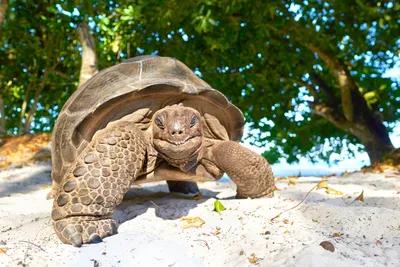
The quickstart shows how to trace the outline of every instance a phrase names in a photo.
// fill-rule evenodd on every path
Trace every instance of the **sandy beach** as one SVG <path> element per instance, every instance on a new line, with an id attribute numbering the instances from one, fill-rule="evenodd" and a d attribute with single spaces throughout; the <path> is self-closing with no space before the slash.
<path id="1" fill-rule="evenodd" d="M 0 266 L 193 266 L 383 266 L 400 266 L 400 173 L 390 172 L 377 174 L 356 172 L 341 176 L 321 177 L 304 177 L 277 180 L 276 184 L 279 189 L 271 199 L 235 200 L 235 185 L 230 182 L 209 182 L 199 184 L 203 198 L 193 198 L 169 194 L 165 183 L 147 184 L 132 188 L 113 216 L 120 224 L 117 235 L 104 239 L 103 243 L 87 245 L 77 248 L 61 243 L 52 229 L 50 217 L 52 201 L 44 198 L 49 190 L 51 166 L 45 163 L 0 170 Z M 324 179 L 328 187 L 313 190 L 301 205 L 271 220 L 281 212 L 298 204 L 313 187 Z M 219 213 L 214 210 L 214 204 L 217 198 L 227 209 Z M 326 240 L 334 246 L 334 252 L 325 249 L 319 244 Z"/>

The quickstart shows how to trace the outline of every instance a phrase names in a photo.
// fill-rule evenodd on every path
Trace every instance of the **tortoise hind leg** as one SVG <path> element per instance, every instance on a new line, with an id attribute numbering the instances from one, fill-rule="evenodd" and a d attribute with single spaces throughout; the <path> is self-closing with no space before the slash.
<path id="1" fill-rule="evenodd" d="M 271 168 L 265 158 L 233 141 L 224 141 L 217 145 L 213 150 L 214 163 L 230 177 L 237 186 L 237 198 L 248 198 L 273 197 L 274 183 L 274 177 Z"/>
<path id="2" fill-rule="evenodd" d="M 197 182 L 185 181 L 167 181 L 168 187 L 170 192 L 173 193 L 194 194 L 198 194 L 201 192 L 200 191 L 196 183 Z"/>
<path id="3" fill-rule="evenodd" d="M 130 122 L 118 122 L 106 128 L 94 136 L 91 142 L 67 174 L 66 179 L 60 184 L 60 188 L 54 200 L 52 215 L 54 229 L 61 241 L 79 247 L 84 243 L 99 242 L 106 236 L 117 233 L 117 224 L 111 219 L 115 206 L 121 202 L 124 194 L 129 190 L 131 184 L 137 177 L 142 168 L 146 153 L 146 141 L 140 129 Z"/>

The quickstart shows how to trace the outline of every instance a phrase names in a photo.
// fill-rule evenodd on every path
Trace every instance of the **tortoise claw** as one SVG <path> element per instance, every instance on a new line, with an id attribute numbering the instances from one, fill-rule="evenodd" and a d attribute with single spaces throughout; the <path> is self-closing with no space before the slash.
<path id="1" fill-rule="evenodd" d="M 82 234 L 79 233 L 75 234 L 75 235 L 71 237 L 70 241 L 73 246 L 77 247 L 81 247 L 83 243 L 82 236 Z"/>
<path id="2" fill-rule="evenodd" d="M 94 234 L 90 237 L 89 242 L 90 243 L 100 243 L 102 242 L 102 238 L 98 235 L 96 234 Z"/>

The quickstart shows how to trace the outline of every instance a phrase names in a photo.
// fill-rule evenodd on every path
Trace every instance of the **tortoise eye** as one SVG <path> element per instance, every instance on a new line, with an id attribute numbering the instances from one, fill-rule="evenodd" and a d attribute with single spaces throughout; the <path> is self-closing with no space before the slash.
<path id="1" fill-rule="evenodd" d="M 191 129 L 194 125 L 195 127 L 195 125 L 198 121 L 198 117 L 195 115 L 194 115 L 190 123 L 190 125 Z"/>
<path id="2" fill-rule="evenodd" d="M 159 118 L 156 118 L 155 123 L 160 129 L 164 129 L 164 126 Z"/>

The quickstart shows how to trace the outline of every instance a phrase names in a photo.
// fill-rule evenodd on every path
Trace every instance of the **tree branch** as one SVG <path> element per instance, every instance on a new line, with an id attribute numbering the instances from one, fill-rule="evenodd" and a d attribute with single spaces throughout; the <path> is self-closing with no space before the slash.
<path id="1" fill-rule="evenodd" d="M 348 121 L 345 117 L 336 110 L 334 108 L 330 107 L 323 103 L 319 103 L 309 102 L 309 104 L 314 114 L 318 115 L 326 119 L 333 124 L 338 128 L 343 130 L 347 132 L 352 132 L 352 123 Z"/>
<path id="2" fill-rule="evenodd" d="M 323 93 L 327 96 L 328 100 L 328 105 L 337 109 L 339 108 L 339 101 L 335 95 L 334 92 L 330 86 L 324 81 L 320 75 L 314 72 L 310 73 L 309 72 L 310 77 L 314 84 L 318 85 L 318 86 Z"/>
<path id="3" fill-rule="evenodd" d="M 327 64 L 331 71 L 334 75 L 341 90 L 341 101 L 344 114 L 347 120 L 354 121 L 354 112 L 353 101 L 352 97 L 354 92 L 358 91 L 357 87 L 354 83 L 350 74 L 347 68 L 343 62 L 336 60 L 330 55 L 328 53 L 324 52 L 314 45 L 309 43 L 306 46 L 309 50 L 315 53 Z"/>
<path id="4" fill-rule="evenodd" d="M 315 101 L 318 102 L 321 100 L 318 92 L 315 87 L 308 83 L 304 81 L 295 79 L 294 78 L 284 77 L 281 76 L 282 79 L 291 80 L 291 81 L 307 88 L 312 96 L 313 96 Z"/>
<path id="5" fill-rule="evenodd" d="M 69 75 L 65 73 L 59 71 L 55 71 L 55 74 L 59 75 L 59 76 L 69 80 L 76 80 L 73 78 Z"/>

